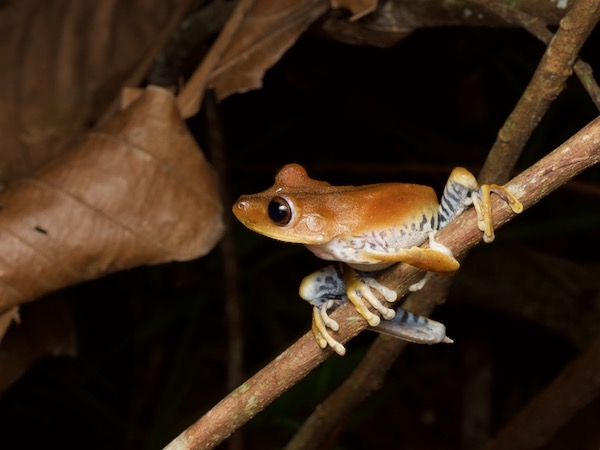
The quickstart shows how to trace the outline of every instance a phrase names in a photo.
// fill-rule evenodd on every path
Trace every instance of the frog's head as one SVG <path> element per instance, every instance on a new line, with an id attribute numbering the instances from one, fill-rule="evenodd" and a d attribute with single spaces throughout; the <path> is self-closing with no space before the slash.
<path id="1" fill-rule="evenodd" d="M 343 222 L 340 218 L 344 210 L 344 205 L 336 202 L 336 195 L 331 195 L 340 191 L 340 187 L 335 187 L 325 182 L 314 180 L 309 177 L 303 167 L 297 164 L 288 164 L 279 170 L 276 176 L 275 183 L 271 188 L 257 194 L 243 195 L 236 201 L 233 207 L 233 213 L 245 226 L 256 232 L 281 241 L 314 245 L 325 243 L 343 231 Z"/>

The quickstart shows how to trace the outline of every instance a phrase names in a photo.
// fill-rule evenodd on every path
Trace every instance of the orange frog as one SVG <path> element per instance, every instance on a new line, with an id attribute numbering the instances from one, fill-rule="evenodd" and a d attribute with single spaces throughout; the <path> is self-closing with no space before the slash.
<path id="1" fill-rule="evenodd" d="M 328 344 L 340 355 L 345 354 L 345 347 L 331 336 L 327 328 L 337 331 L 340 325 L 328 316 L 328 312 L 348 300 L 375 330 L 418 343 L 453 342 L 445 336 L 445 327 L 437 322 L 400 309 L 396 311 L 385 306 L 375 292 L 388 302 L 396 302 L 397 294 L 368 275 L 402 261 L 428 272 L 450 273 L 458 269 L 459 265 L 449 248 L 435 241 L 435 234 L 472 203 L 476 208 L 479 227 L 484 232 L 484 241 L 491 242 L 494 238 L 491 211 L 490 195 L 493 191 L 506 200 L 516 214 L 522 211 L 522 205 L 503 185 L 478 185 L 474 176 L 464 168 L 455 168 L 451 174 L 439 204 L 434 189 L 426 186 L 401 183 L 388 183 L 359 186 L 333 186 L 325 182 L 311 179 L 301 165 L 289 163 L 278 171 L 274 186 L 260 193 L 241 196 L 233 206 L 234 215 L 247 227 L 256 232 L 280 241 L 303 244 L 319 258 L 344 264 L 329 266 L 306 277 L 300 285 L 300 296 L 313 305 L 313 330 L 317 343 L 324 349 Z M 429 273 L 420 281 L 409 288 L 413 291 L 420 289 L 429 278 Z M 368 309 L 367 305 L 373 307 L 382 317 L 392 322 L 380 323 L 380 317 Z M 418 247 L 428 241 L 429 248 Z"/>

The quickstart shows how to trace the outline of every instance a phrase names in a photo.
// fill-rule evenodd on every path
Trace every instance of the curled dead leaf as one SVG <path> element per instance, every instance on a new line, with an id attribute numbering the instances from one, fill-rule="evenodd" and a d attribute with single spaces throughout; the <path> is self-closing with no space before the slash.
<path id="1" fill-rule="evenodd" d="M 206 86 L 215 89 L 218 98 L 222 99 L 232 94 L 260 88 L 265 71 L 278 61 L 288 48 L 292 46 L 307 27 L 328 10 L 329 0 L 241 0 L 238 4 L 224 28 L 199 67 L 182 90 L 178 100 L 182 116 L 187 118 L 197 113 Z"/>
<path id="2" fill-rule="evenodd" d="M 143 79 L 150 65 L 189 6 L 190 0 L 139 0 L 94 2 L 75 0 L 21 0 L 0 2 L 0 40 L 3 44 L 0 50 L 0 181 L 14 179 L 32 172 L 65 151 L 75 138 L 88 129 L 90 123 L 96 123 L 117 97 L 122 84 L 136 85 Z"/>
<path id="3" fill-rule="evenodd" d="M 33 299 L 53 290 L 122 269 L 174 260 L 189 260 L 206 254 L 217 243 L 223 233 L 222 210 L 215 174 L 180 117 L 172 95 L 164 89 L 151 87 L 125 110 L 117 114 L 100 128 L 84 136 L 72 150 L 32 175 L 9 184 L 0 196 L 0 311 Z"/>

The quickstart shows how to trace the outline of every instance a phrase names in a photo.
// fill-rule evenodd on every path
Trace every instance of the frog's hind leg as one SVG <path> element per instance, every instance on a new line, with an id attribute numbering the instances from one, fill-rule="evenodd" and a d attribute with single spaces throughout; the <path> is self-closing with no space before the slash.
<path id="1" fill-rule="evenodd" d="M 443 194 L 440 201 L 439 214 L 439 229 L 443 228 L 452 220 L 463 212 L 467 207 L 473 203 L 471 193 L 479 191 L 479 186 L 475 177 L 468 171 L 461 167 L 457 167 L 451 173 L 445 186 Z"/>
<path id="2" fill-rule="evenodd" d="M 518 214 L 523 211 L 523 206 L 508 190 L 505 186 L 494 184 L 484 184 L 479 186 L 475 177 L 470 172 L 463 168 L 457 167 L 452 172 L 445 187 L 443 195 L 440 201 L 439 218 L 440 229 L 444 227 L 453 219 L 462 213 L 467 206 L 473 204 L 476 210 L 479 229 L 484 233 L 483 240 L 488 243 L 494 241 L 494 234 L 490 193 L 494 192 L 507 202 L 513 211 Z"/>
<path id="3" fill-rule="evenodd" d="M 312 329 L 313 334 L 317 343 L 321 348 L 326 348 L 328 344 L 334 351 L 340 355 L 345 355 L 345 347 L 340 343 L 329 333 L 328 329 L 335 331 L 339 331 L 339 326 L 338 322 L 328 316 L 328 312 L 333 310 L 346 301 L 345 290 L 345 286 L 342 277 L 342 270 L 340 264 L 328 266 L 305 277 L 302 282 L 299 289 L 300 297 L 307 301 L 313 306 Z"/>
<path id="4" fill-rule="evenodd" d="M 441 323 L 405 310 L 399 307 L 395 318 L 389 321 L 382 322 L 376 327 L 370 328 L 374 331 L 411 342 L 422 344 L 451 343 L 454 342 L 446 336 L 446 327 Z"/>

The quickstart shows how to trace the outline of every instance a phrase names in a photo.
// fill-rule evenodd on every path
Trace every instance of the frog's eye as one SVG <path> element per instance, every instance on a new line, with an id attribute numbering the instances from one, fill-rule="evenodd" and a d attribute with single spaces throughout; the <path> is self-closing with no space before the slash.
<path id="1" fill-rule="evenodd" d="M 288 225 L 292 218 L 292 207 L 285 198 L 281 197 L 274 197 L 270 202 L 268 206 L 268 216 L 276 225 L 283 226 Z"/>

